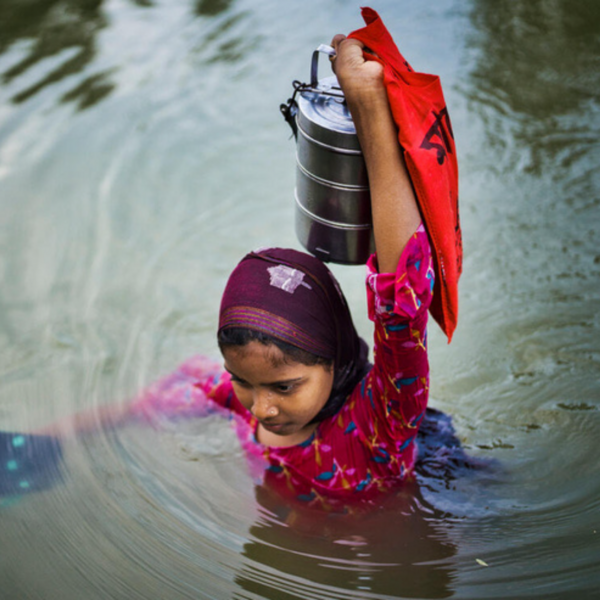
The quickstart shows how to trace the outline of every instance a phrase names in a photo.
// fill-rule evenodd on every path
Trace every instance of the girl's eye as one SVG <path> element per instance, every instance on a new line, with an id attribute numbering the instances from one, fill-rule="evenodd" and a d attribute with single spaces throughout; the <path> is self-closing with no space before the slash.
<path id="1" fill-rule="evenodd" d="M 293 391 L 295 386 L 292 384 L 280 384 L 276 386 L 276 391 L 283 394 L 289 393 Z"/>
<path id="2" fill-rule="evenodd" d="M 246 381 L 236 378 L 232 377 L 231 379 L 232 383 L 233 383 L 242 387 L 248 387 L 248 383 Z"/>

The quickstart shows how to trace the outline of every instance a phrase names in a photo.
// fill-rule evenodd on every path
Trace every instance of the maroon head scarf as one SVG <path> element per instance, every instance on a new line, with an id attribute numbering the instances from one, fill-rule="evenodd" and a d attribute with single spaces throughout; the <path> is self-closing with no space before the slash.
<path id="1" fill-rule="evenodd" d="M 339 285 L 331 272 L 319 259 L 296 250 L 273 248 L 247 254 L 231 274 L 221 301 L 219 331 L 230 328 L 245 328 L 261 332 L 320 357 L 333 361 L 335 374 L 332 394 L 324 410 L 317 416 L 321 419 L 336 413 L 354 387 L 369 369 L 367 344 L 357 335 L 348 306 Z"/>

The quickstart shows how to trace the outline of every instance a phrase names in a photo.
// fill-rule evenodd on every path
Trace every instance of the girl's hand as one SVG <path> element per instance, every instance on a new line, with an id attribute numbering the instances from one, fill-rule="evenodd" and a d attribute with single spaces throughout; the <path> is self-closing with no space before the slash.
<path id="1" fill-rule="evenodd" d="M 339 33 L 332 40 L 331 44 L 337 53 L 332 60 L 332 69 L 336 75 L 347 101 L 351 105 L 357 103 L 367 103 L 373 100 L 384 100 L 387 104 L 387 97 L 383 81 L 383 66 L 376 60 L 365 60 L 364 55 L 365 48 L 363 43 L 355 39 L 349 39 Z"/>
<path id="2" fill-rule="evenodd" d="M 369 181 L 374 237 L 380 273 L 395 273 L 402 250 L 419 225 L 421 220 L 412 186 L 404 161 L 384 82 L 382 64 L 376 60 L 365 60 L 364 46 L 360 41 L 337 34 L 331 43 L 337 54 L 332 60 L 333 68 L 343 92 L 354 123 L 367 168 Z"/>

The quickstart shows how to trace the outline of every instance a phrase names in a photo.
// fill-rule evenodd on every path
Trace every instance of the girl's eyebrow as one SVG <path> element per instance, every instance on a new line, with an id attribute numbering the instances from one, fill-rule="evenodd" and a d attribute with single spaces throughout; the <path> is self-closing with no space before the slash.
<path id="1" fill-rule="evenodd" d="M 289 385 L 300 382 L 300 381 L 304 380 L 304 377 L 300 377 L 287 380 L 280 380 L 273 382 L 271 382 L 260 384 L 266 386 Z M 234 378 L 239 381 L 244 382 L 244 380 L 236 375 L 226 366 L 224 366 L 225 370 Z"/>
<path id="2" fill-rule="evenodd" d="M 300 382 L 300 381 L 304 380 L 304 377 L 297 377 L 299 378 L 295 378 L 287 380 L 281 380 L 270 383 L 263 384 L 266 385 L 271 386 L 284 385 L 288 385 Z"/>

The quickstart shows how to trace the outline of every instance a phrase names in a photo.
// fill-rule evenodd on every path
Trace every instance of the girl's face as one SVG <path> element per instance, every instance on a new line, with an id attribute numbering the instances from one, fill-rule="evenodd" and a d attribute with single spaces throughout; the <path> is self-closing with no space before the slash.
<path id="1" fill-rule="evenodd" d="M 309 423 L 323 407 L 329 398 L 333 385 L 334 371 L 332 367 L 321 365 L 310 366 L 287 359 L 283 352 L 275 345 L 265 345 L 254 340 L 243 346 L 231 346 L 224 349 L 225 368 L 230 374 L 235 393 L 240 401 L 259 421 L 258 438 L 261 443 L 272 446 L 286 446 L 295 445 L 304 441 L 311 435 L 317 425 Z"/>

